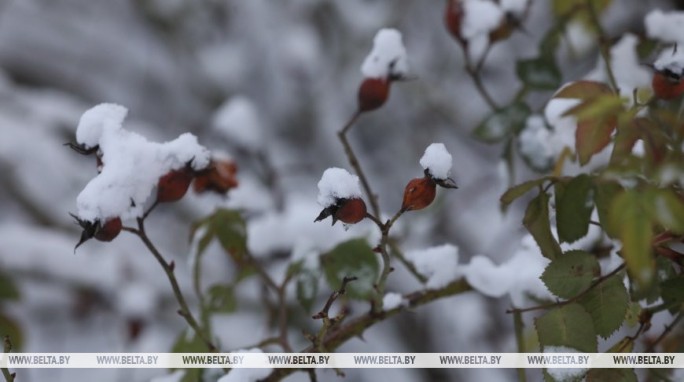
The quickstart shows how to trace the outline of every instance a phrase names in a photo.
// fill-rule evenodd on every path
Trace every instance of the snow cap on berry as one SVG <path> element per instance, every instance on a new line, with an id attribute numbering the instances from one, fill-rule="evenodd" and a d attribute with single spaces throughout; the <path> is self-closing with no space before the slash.
<path id="1" fill-rule="evenodd" d="M 406 50 L 402 41 L 402 35 L 398 30 L 389 28 L 379 30 L 374 38 L 372 50 L 362 63 L 361 71 L 365 78 L 378 78 L 387 79 L 402 78 L 406 76 L 408 72 L 408 62 Z"/>
<path id="2" fill-rule="evenodd" d="M 358 176 L 350 174 L 347 170 L 339 168 L 327 168 L 318 183 L 319 192 L 317 201 L 321 206 L 325 208 L 335 204 L 338 199 L 346 199 L 361 198 L 362 194 L 360 189 Z"/>
<path id="3" fill-rule="evenodd" d="M 660 72 L 666 73 L 669 72 L 672 76 L 679 77 L 684 76 L 684 51 L 680 49 L 680 50 L 673 51 L 672 49 L 666 49 L 661 52 L 658 58 L 653 65 L 654 69 Z"/>
<path id="4" fill-rule="evenodd" d="M 78 143 L 90 148 L 97 146 L 105 130 L 116 130 L 120 129 L 128 111 L 126 108 L 120 105 L 111 103 L 102 103 L 86 111 L 80 119 L 76 132 L 76 138 Z"/>
<path id="5" fill-rule="evenodd" d="M 420 164 L 424 170 L 425 170 L 434 178 L 443 180 L 448 179 L 452 165 L 452 157 L 443 143 L 433 143 L 427 147 L 424 154 L 420 160 Z"/>
<path id="6" fill-rule="evenodd" d="M 145 203 L 152 193 L 160 178 L 171 171 L 190 165 L 195 170 L 200 170 L 209 166 L 210 152 L 198 142 L 196 137 L 189 133 L 182 134 L 174 140 L 164 143 L 151 142 L 141 135 L 122 128 L 121 124 L 127 110 L 119 105 L 101 104 L 85 112 L 79 125 L 79 132 L 86 135 L 80 137 L 79 143 L 92 147 L 98 146 L 102 152 L 103 171 L 90 181 L 77 197 L 78 218 L 87 222 L 104 221 L 114 217 L 125 219 L 134 218 L 142 216 Z"/>

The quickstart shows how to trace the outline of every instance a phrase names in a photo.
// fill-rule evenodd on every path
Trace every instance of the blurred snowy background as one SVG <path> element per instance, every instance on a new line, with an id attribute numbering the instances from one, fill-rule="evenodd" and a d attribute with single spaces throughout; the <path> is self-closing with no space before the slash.
<path id="1" fill-rule="evenodd" d="M 316 203 L 316 184 L 326 167 L 349 167 L 336 133 L 356 109 L 356 92 L 361 79 L 360 66 L 378 29 L 390 26 L 401 30 L 415 80 L 394 85 L 386 106 L 361 118 L 349 136 L 387 214 L 397 210 L 406 181 L 422 174 L 418 161 L 428 143 L 443 142 L 454 157 L 453 175 L 461 189 L 438 195 L 439 200 L 429 209 L 404 215 L 399 229 L 406 251 L 449 243 L 459 247 L 459 263 L 466 263 L 475 255 L 485 255 L 496 264 L 507 261 L 522 246 L 521 203 L 502 216 L 497 199 L 507 186 L 534 176 L 521 161 L 516 162 L 515 179 L 509 179 L 501 160 L 502 146 L 481 144 L 470 132 L 490 112 L 465 72 L 462 51 L 443 26 L 444 1 L 374 0 L 122 0 L 0 0 L 0 273 L 16 282 L 21 296 L 15 301 L 0 301 L 0 312 L 20 325 L 23 352 L 168 352 L 184 325 L 162 270 L 137 239 L 124 233 L 112 243 L 88 242 L 73 253 L 80 232 L 67 213 L 75 210 L 76 195 L 95 174 L 95 165 L 62 145 L 72 139 L 81 113 L 100 102 L 118 102 L 131 110 L 125 126 L 157 141 L 171 140 L 186 130 L 197 135 L 204 146 L 230 154 L 238 164 L 240 185 L 226 200 L 188 195 L 181 203 L 160 207 L 149 220 L 149 234 L 167 258 L 175 260 L 182 287 L 194 302 L 188 268 L 190 223 L 221 205 L 244 209 L 249 225 L 249 246 L 256 255 L 273 262 L 276 274 L 291 251 L 326 246 L 375 230 L 368 221 L 349 231 L 312 221 L 321 209 Z M 511 304 L 509 298 L 491 299 L 474 292 L 442 300 L 383 323 L 343 346 L 340 351 L 452 352 L 467 351 L 515 352 L 511 317 L 503 313 Z M 519 89 L 513 61 L 536 56 L 539 37 L 553 24 L 549 0 L 535 0 L 522 32 L 494 46 L 483 69 L 483 79 L 496 100 L 505 103 Z M 239 312 L 215 318 L 215 331 L 226 351 L 256 343 L 271 333 L 255 283 L 241 284 Z M 511 370 L 355 370 L 347 370 L 348 381 L 372 381 L 380 377 L 398 381 L 478 380 L 504 381 L 516 379 Z M 144 381 L 167 373 L 163 370 L 121 370 L 21 370 L 17 381 Z M 610 36 L 643 32 L 643 16 L 650 9 L 676 7 L 677 1 L 615 0 L 601 18 Z M 591 37 L 578 30 L 567 32 L 573 47 L 564 42 L 557 56 L 565 79 L 578 79 L 595 68 L 598 54 Z M 231 276 L 231 265 L 217 246 L 206 253 L 205 284 Z M 419 286 L 401 268 L 390 276 L 389 291 L 410 292 Z M 233 119 L 253 133 L 230 141 L 215 128 Z M 295 326 L 290 334 L 296 350 L 307 344 Z M 529 103 L 540 109 L 548 95 L 536 94 Z M 338 380 L 333 371 L 322 371 L 321 380 Z M 287 380 L 308 380 L 301 373 Z"/>

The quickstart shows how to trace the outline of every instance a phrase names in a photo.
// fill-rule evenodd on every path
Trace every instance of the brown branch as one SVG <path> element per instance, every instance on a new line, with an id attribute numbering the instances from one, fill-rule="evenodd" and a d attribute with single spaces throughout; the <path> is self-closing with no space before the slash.
<path id="1" fill-rule="evenodd" d="M 5 354 L 9 354 L 11 352 L 12 348 L 12 344 L 9 335 L 6 335 L 3 340 L 3 351 Z M 16 373 L 11 373 L 8 368 L 2 368 L 1 371 L 4 377 L 6 382 L 14 382 L 16 375 Z"/>
<path id="2" fill-rule="evenodd" d="M 338 137 L 342 144 L 346 155 L 352 168 L 353 168 L 360 180 L 362 186 L 369 200 L 371 206 L 371 210 L 374 216 L 380 216 L 380 210 L 376 195 L 373 191 L 363 170 L 348 140 L 346 135 L 360 115 L 360 112 L 356 112 L 349 121 L 338 133 Z"/>
<path id="3" fill-rule="evenodd" d="M 371 311 L 350 321 L 343 325 L 337 327 L 326 334 L 321 344 L 326 351 L 333 351 L 351 338 L 362 335 L 365 330 L 377 323 L 385 320 L 399 313 L 405 308 L 402 306 L 386 311 L 376 312 Z M 456 295 L 471 290 L 470 285 L 463 279 L 453 282 L 440 289 L 414 292 L 408 295 L 404 296 L 409 308 L 416 308 L 439 299 Z M 274 369 L 263 381 L 279 381 L 300 369 L 290 368 L 284 369 Z M 302 350 L 303 353 L 319 352 L 319 348 L 312 345 Z"/>
<path id="4" fill-rule="evenodd" d="M 178 283 L 174 273 L 174 269 L 175 265 L 173 261 L 169 262 L 166 261 L 147 235 L 144 224 L 144 218 L 137 218 L 138 228 L 134 229 L 127 227 L 125 230 L 138 236 L 162 267 L 171 285 L 175 297 L 180 307 L 178 314 L 185 319 L 185 320 L 195 333 L 205 344 L 210 351 L 214 352 L 218 350 L 217 348 L 202 329 L 192 314 Z"/>
<path id="5" fill-rule="evenodd" d="M 600 277 L 595 281 L 586 289 L 577 295 L 571 298 L 564 301 L 560 301 L 553 303 L 545 304 L 521 309 L 515 308 L 507 310 L 506 313 L 522 313 L 526 312 L 539 310 L 550 309 L 555 307 L 559 307 L 575 302 L 590 292 L 596 287 L 611 277 L 615 275 L 625 268 L 625 264 L 623 263 L 612 271 L 605 275 Z"/>
<path id="6" fill-rule="evenodd" d="M 401 262 L 404 266 L 420 283 L 425 284 L 427 281 L 429 279 L 418 271 L 414 264 L 407 259 L 406 258 L 401 250 L 395 241 L 390 239 L 389 244 L 392 254 L 396 258 Z"/>

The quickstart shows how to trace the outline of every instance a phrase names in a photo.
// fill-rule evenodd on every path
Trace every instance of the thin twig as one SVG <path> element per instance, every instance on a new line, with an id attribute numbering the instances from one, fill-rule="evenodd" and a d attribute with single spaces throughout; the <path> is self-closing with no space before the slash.
<path id="1" fill-rule="evenodd" d="M 602 26 L 597 12 L 594 6 L 594 0 L 586 0 L 586 7 L 591 21 L 597 32 L 599 41 L 599 51 L 605 63 L 606 71 L 610 84 L 614 91 L 618 92 L 619 90 L 618 86 L 612 67 L 612 59 L 610 53 L 609 46 L 606 44 L 609 40 Z"/>
<path id="2" fill-rule="evenodd" d="M 180 306 L 178 312 L 181 317 L 183 317 L 196 334 L 205 344 L 210 351 L 217 351 L 217 348 L 202 329 L 192 314 L 178 283 L 174 273 L 174 262 L 167 262 L 146 234 L 144 223 L 144 218 L 137 218 L 138 230 L 128 228 L 126 231 L 131 232 L 137 235 L 145 245 L 162 267 L 171 285 L 175 297 Z"/>
<path id="3" fill-rule="evenodd" d="M 346 134 L 353 125 L 353 122 L 358 118 L 359 114 L 358 111 L 350 120 L 343 129 L 338 132 L 338 136 L 342 144 L 350 164 L 359 178 L 362 186 L 369 200 L 369 201 L 373 215 L 380 216 L 380 210 L 376 195 L 373 191 L 355 153 L 354 152 L 347 138 Z"/>
<path id="4" fill-rule="evenodd" d="M 317 382 L 317 378 L 316 371 L 315 369 L 307 369 L 307 371 L 309 378 L 310 382 Z"/>
<path id="5" fill-rule="evenodd" d="M 16 373 L 11 373 L 8 368 L 1 368 L 1 370 L 6 382 L 14 382 L 16 375 Z M 12 348 L 12 344 L 9 335 L 6 335 L 3 340 L 3 350 L 5 354 L 9 354 L 11 352 Z"/>
<path id="6" fill-rule="evenodd" d="M 346 294 L 346 288 L 347 284 L 358 279 L 356 276 L 345 276 L 342 281 L 342 284 L 339 290 L 334 291 L 329 297 L 321 311 L 312 316 L 313 319 L 321 319 L 329 317 L 329 310 L 334 302 L 342 295 Z"/>
<path id="7" fill-rule="evenodd" d="M 530 307 L 521 309 L 515 308 L 507 310 L 506 313 L 520 313 L 532 311 L 548 309 L 556 307 L 559 307 L 575 302 L 590 292 L 596 287 L 611 277 L 615 275 L 625 268 L 625 264 L 623 263 L 612 271 L 605 275 L 599 278 L 595 281 L 586 289 L 577 295 L 571 298 L 564 301 L 560 301 L 553 303 Z"/>
<path id="8" fill-rule="evenodd" d="M 392 254 L 396 258 L 401 262 L 404 266 L 420 283 L 424 284 L 427 282 L 428 278 L 419 272 L 413 263 L 406 258 L 401 250 L 397 244 L 394 240 L 390 239 L 389 244 Z"/>
<path id="9" fill-rule="evenodd" d="M 498 110 L 499 107 L 487 90 L 484 84 L 480 75 L 480 71 L 471 67 L 468 64 L 466 67 L 466 71 L 472 79 L 475 86 L 479 93 L 483 98 L 488 105 L 492 110 Z"/>

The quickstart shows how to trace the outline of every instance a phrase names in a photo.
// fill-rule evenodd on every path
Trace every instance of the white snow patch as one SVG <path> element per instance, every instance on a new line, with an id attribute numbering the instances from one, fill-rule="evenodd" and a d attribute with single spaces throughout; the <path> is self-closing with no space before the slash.
<path id="1" fill-rule="evenodd" d="M 234 143 L 247 149 L 255 151 L 260 149 L 263 144 L 263 137 L 262 126 L 259 120 L 257 107 L 247 98 L 242 96 L 236 96 L 224 102 L 216 112 L 213 118 L 213 126 L 218 131 L 229 141 Z"/>
<path id="2" fill-rule="evenodd" d="M 191 161 L 194 169 L 202 169 L 208 165 L 210 158 L 210 152 L 198 143 L 196 136 L 186 132 L 174 140 L 164 143 L 151 142 L 141 135 L 123 129 L 121 123 L 125 115 L 125 108 L 104 104 L 96 106 L 84 113 L 77 131 L 77 141 L 90 147 L 98 145 L 102 153 L 103 171 L 89 182 L 77 197 L 78 216 L 86 221 L 105 220 L 114 217 L 125 219 L 140 217 L 144 210 L 145 202 L 151 194 L 160 177 L 172 170 L 181 168 Z"/>
<path id="3" fill-rule="evenodd" d="M 102 103 L 88 110 L 81 116 L 76 132 L 76 136 L 77 142 L 84 145 L 89 148 L 96 147 L 105 131 L 121 129 L 122 124 L 128 112 L 126 108 L 120 105 L 108 103 Z"/>
<path id="4" fill-rule="evenodd" d="M 389 292 L 391 293 L 386 293 L 384 297 L 383 298 L 383 308 L 386 310 L 391 310 L 400 306 L 404 304 L 404 300 L 402 295 L 398 293 Z"/>
<path id="5" fill-rule="evenodd" d="M 403 44 L 401 33 L 395 29 L 386 28 L 379 30 L 374 38 L 372 50 L 362 63 L 361 70 L 364 77 L 369 78 L 380 78 L 385 79 L 391 77 L 405 77 L 408 71 L 408 60 L 406 50 Z"/>
<path id="6" fill-rule="evenodd" d="M 540 170 L 549 169 L 558 154 L 549 143 L 551 135 L 553 135 L 552 131 L 547 127 L 543 117 L 538 115 L 531 115 L 526 122 L 526 126 L 522 131 L 518 139 L 520 153 L 529 161 L 533 168 Z"/>
<path id="7" fill-rule="evenodd" d="M 137 317 L 141 318 L 150 317 L 157 311 L 157 293 L 154 288 L 140 281 L 132 281 L 124 284 L 118 292 L 117 299 L 117 305 L 119 312 L 128 317 Z"/>
<path id="8" fill-rule="evenodd" d="M 468 0 L 463 3 L 464 14 L 461 26 L 461 34 L 464 39 L 468 41 L 468 57 L 473 62 L 477 62 L 485 52 L 489 42 L 489 34 L 497 28 L 503 20 L 504 16 L 504 12 L 497 4 L 492 1 L 486 0 Z"/>
<path id="9" fill-rule="evenodd" d="M 337 199 L 344 199 L 361 198 L 362 194 L 360 189 L 358 176 L 350 174 L 347 170 L 339 168 L 327 168 L 324 172 L 318 184 L 319 193 L 317 200 L 320 205 L 325 208 L 336 203 Z"/>
<path id="10" fill-rule="evenodd" d="M 272 372 L 272 368 L 262 368 L 254 369 L 240 368 L 236 368 L 231 370 L 228 374 L 220 378 L 217 382 L 255 382 L 268 376 Z M 264 354 L 261 350 L 257 348 L 246 350 L 239 350 L 232 353 L 245 353 Z"/>
<path id="11" fill-rule="evenodd" d="M 450 244 L 445 244 L 440 246 L 436 246 L 425 249 L 410 251 L 406 254 L 407 258 L 414 263 L 419 273 L 429 277 L 426 286 L 429 289 L 437 289 L 445 286 L 456 279 L 459 275 L 458 260 L 458 248 Z"/>
<path id="12" fill-rule="evenodd" d="M 448 179 L 452 165 L 452 157 L 443 143 L 433 143 L 428 146 L 420 160 L 420 164 L 422 168 L 429 171 L 430 175 L 436 179 Z"/>
<path id="13" fill-rule="evenodd" d="M 670 43 L 679 43 L 684 42 L 684 36 L 682 32 L 684 29 L 684 12 L 680 11 L 676 11 L 664 12 L 658 8 L 648 13 L 644 20 L 647 36 L 653 39 L 657 39 L 663 42 Z"/>
<path id="14" fill-rule="evenodd" d="M 522 238 L 521 246 L 506 263 L 496 266 L 488 257 L 481 255 L 474 256 L 469 264 L 461 267 L 466 279 L 471 286 L 486 296 L 497 298 L 509 293 L 514 306 L 518 307 L 523 306 L 527 299 L 528 294 L 541 298 L 551 298 L 550 294 L 545 286 L 539 278 L 550 261 L 542 256 L 536 243 L 530 234 Z"/>

